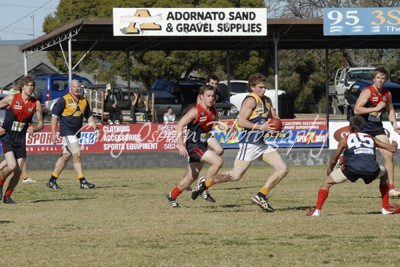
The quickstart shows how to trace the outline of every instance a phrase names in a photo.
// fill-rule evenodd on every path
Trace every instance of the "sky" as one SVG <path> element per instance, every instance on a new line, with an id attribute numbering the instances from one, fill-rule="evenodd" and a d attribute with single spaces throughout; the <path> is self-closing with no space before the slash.
<path id="1" fill-rule="evenodd" d="M 31 40 L 44 34 L 42 31 L 42 25 L 45 17 L 49 14 L 53 14 L 56 10 L 60 0 L 0 0 L 0 41 L 11 40 Z"/>

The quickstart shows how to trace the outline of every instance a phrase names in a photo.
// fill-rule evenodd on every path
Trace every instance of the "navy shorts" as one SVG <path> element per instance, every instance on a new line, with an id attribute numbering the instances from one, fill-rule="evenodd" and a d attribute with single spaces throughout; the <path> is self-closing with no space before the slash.
<path id="1" fill-rule="evenodd" d="M 22 158 L 26 158 L 26 146 L 14 146 L 7 142 L 3 140 L 2 143 L 3 155 L 4 155 L 9 152 L 13 152 L 15 156 L 16 159 Z"/>
<path id="2" fill-rule="evenodd" d="M 189 162 L 200 162 L 200 161 L 202 157 L 208 149 L 208 148 L 207 144 L 197 144 L 195 145 L 191 145 L 187 146 L 187 148 L 189 155 Z"/>

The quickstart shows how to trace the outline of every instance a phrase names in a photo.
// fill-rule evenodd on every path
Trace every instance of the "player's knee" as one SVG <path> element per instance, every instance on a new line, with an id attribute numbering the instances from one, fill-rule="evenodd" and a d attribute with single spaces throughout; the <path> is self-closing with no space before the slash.
<path id="1" fill-rule="evenodd" d="M 289 169 L 287 165 L 286 165 L 282 166 L 283 167 L 277 169 L 276 172 L 280 178 L 282 178 L 286 176 L 287 176 L 288 172 L 289 174 Z"/>
<path id="2" fill-rule="evenodd" d="M 218 148 L 220 149 L 216 149 L 215 152 L 218 156 L 220 156 L 224 153 L 224 149 L 222 148 Z"/>
<path id="3" fill-rule="evenodd" d="M 81 163 L 81 156 L 78 152 L 77 154 L 74 154 L 73 157 L 73 162 L 76 163 Z"/>

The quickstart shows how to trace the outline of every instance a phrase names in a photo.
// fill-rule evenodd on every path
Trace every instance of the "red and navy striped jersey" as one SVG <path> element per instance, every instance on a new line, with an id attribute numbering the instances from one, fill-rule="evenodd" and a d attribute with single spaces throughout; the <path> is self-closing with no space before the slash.
<path id="1" fill-rule="evenodd" d="M 200 142 L 202 143 L 206 143 L 213 125 L 217 117 L 215 108 L 211 106 L 210 110 L 205 109 L 201 104 L 196 105 L 192 108 L 197 109 L 197 116 L 195 120 L 188 124 L 187 129 L 187 145 L 190 143 L 196 143 Z"/>
<path id="2" fill-rule="evenodd" d="M 18 93 L 13 95 L 13 99 L 11 105 L 8 106 L 6 110 L 4 122 L 2 127 L 5 129 L 5 135 L 3 138 L 4 141 L 8 142 L 14 146 L 21 146 L 25 145 L 26 139 L 26 135 L 29 125 L 32 121 L 33 116 L 36 111 L 36 105 L 37 101 L 35 98 L 31 97 L 25 102 L 22 97 L 22 93 Z"/>
<path id="3" fill-rule="evenodd" d="M 366 121 L 365 128 L 365 132 L 376 131 L 381 130 L 383 129 L 382 118 L 382 113 L 387 111 L 384 108 L 383 110 L 376 112 L 371 112 L 362 116 L 365 120 Z M 386 103 L 390 100 L 390 93 L 387 89 L 383 88 L 381 92 L 380 92 L 372 85 L 368 87 L 363 90 L 370 90 L 371 95 L 368 100 L 365 106 L 366 107 L 373 107 L 377 106 L 378 103 L 382 101 Z"/>

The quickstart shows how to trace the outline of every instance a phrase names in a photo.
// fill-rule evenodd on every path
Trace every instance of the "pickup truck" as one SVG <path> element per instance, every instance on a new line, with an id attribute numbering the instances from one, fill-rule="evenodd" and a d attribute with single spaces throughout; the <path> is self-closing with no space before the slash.
<path id="1" fill-rule="evenodd" d="M 69 75 L 37 75 L 33 77 L 35 84 L 35 89 L 34 96 L 41 102 L 42 106 L 42 110 L 45 118 L 50 112 L 54 104 L 59 98 L 63 96 L 69 92 Z M 81 76 L 73 75 L 71 79 L 80 81 L 81 86 L 87 86 L 93 83 L 87 78 Z"/>
<path id="2" fill-rule="evenodd" d="M 345 95 L 345 91 L 350 88 L 350 87 L 355 81 L 366 80 L 372 81 L 373 77 L 373 71 L 376 69 L 373 67 L 358 67 L 356 68 L 340 68 L 336 71 L 335 80 L 334 91 L 334 95 L 337 101 L 339 110 L 344 114 L 344 107 L 349 104 L 346 102 Z"/>

